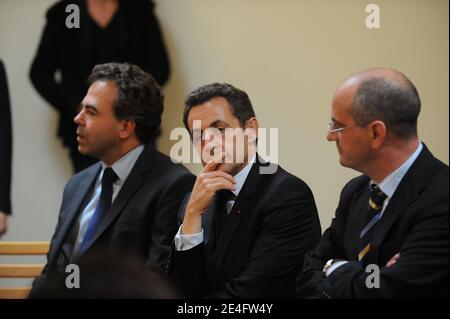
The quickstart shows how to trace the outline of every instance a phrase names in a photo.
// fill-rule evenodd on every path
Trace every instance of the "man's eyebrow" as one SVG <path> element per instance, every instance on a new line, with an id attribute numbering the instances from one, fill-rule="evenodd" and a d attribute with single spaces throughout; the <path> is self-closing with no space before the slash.
<path id="1" fill-rule="evenodd" d="M 91 104 L 81 104 L 81 106 L 87 109 L 91 110 L 95 112 L 98 112 L 98 110 L 95 105 Z"/>
<path id="2" fill-rule="evenodd" d="M 228 125 L 225 121 L 221 120 L 216 120 L 212 122 L 204 129 L 202 129 L 200 128 L 202 132 L 206 129 L 209 128 L 213 127 L 217 127 L 219 125 L 223 125 L 228 126 Z"/>
<path id="3" fill-rule="evenodd" d="M 343 124 L 339 121 L 332 117 L 331 120 L 333 122 L 336 124 L 342 125 Z"/>
<path id="4" fill-rule="evenodd" d="M 217 120 L 213 121 L 212 123 L 210 123 L 209 127 L 215 127 L 219 125 L 220 124 L 222 124 L 228 126 L 227 123 L 221 120 Z"/>
<path id="5" fill-rule="evenodd" d="M 225 121 L 221 120 L 216 120 L 212 122 L 204 129 L 200 128 L 200 132 L 202 136 L 203 134 L 203 133 L 206 129 L 210 128 L 214 128 L 220 125 L 224 125 L 228 127 L 228 125 Z M 193 132 L 189 131 L 192 136 L 193 134 Z"/>

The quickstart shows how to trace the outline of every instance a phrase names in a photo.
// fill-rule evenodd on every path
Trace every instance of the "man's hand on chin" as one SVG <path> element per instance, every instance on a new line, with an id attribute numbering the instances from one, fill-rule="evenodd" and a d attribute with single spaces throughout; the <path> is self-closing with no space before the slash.
<path id="1" fill-rule="evenodd" d="M 189 201 L 187 205 L 183 223 L 182 232 L 185 235 L 197 233 L 201 232 L 201 216 L 209 207 L 215 195 L 216 191 L 223 189 L 234 190 L 236 181 L 235 181 L 234 177 L 224 172 L 215 170 L 220 165 L 219 161 L 211 160 L 203 169 L 199 174 L 194 185 Z"/>

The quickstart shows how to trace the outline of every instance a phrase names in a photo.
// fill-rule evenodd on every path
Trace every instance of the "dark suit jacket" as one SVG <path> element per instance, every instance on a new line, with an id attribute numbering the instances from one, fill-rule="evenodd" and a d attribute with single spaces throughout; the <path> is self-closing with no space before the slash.
<path id="1" fill-rule="evenodd" d="M 421 297 L 441 297 L 448 296 L 449 246 L 449 173 L 448 166 L 437 160 L 425 146 L 402 180 L 385 210 L 381 219 L 376 226 L 371 244 L 372 248 L 366 257 L 367 264 L 377 264 L 380 268 L 379 288 L 366 288 L 366 279 L 372 280 L 373 270 L 365 272 L 365 268 L 357 260 L 359 245 L 359 233 L 363 227 L 364 213 L 367 209 L 369 196 L 369 178 L 363 175 L 350 181 L 343 189 L 338 207 L 330 228 L 326 230 L 317 248 L 306 257 L 303 273 L 299 278 L 297 296 L 302 297 L 321 298 L 398 298 Z M 328 259 L 343 259 L 351 261 L 338 268 L 328 277 L 323 276 L 322 269 Z M 387 268 L 386 264 L 395 254 L 400 252 L 400 258 L 394 266 Z"/>
<path id="2" fill-rule="evenodd" d="M 95 64 L 110 62 L 127 62 L 138 65 L 144 70 L 151 74 L 160 85 L 164 85 L 169 77 L 169 62 L 157 19 L 153 12 L 154 2 L 147 0 L 119 1 L 120 27 L 121 32 L 117 36 L 117 42 L 120 47 L 122 54 L 113 61 L 99 61 L 94 55 L 91 25 L 86 6 L 85 0 L 73 0 L 69 1 L 59 1 L 49 9 L 46 16 L 47 22 L 43 31 L 38 49 L 30 70 L 30 78 L 35 88 L 46 101 L 60 113 L 60 119 L 58 129 L 58 136 L 62 138 L 64 145 L 76 148 L 76 126 L 73 121 L 77 109 L 87 90 L 86 80 Z M 65 11 L 67 4 L 76 4 L 80 9 L 80 28 L 74 28 L 70 29 L 66 27 L 66 18 L 70 15 Z M 59 69 L 61 76 L 61 82 L 55 81 L 55 73 Z"/>
<path id="3" fill-rule="evenodd" d="M 117 256 L 126 256 L 139 262 L 144 262 L 150 267 L 162 270 L 167 261 L 171 244 L 177 230 L 177 214 L 185 196 L 192 188 L 195 177 L 179 164 L 175 164 L 166 156 L 154 149 L 151 145 L 147 145 L 137 161 L 113 203 L 111 208 L 94 237 L 93 243 L 82 256 L 89 257 L 98 252 L 103 253 L 111 253 Z M 71 251 L 66 248 L 72 246 L 78 232 L 78 218 L 84 207 L 90 199 L 94 185 L 102 166 L 99 162 L 77 174 L 70 179 L 65 188 L 57 225 L 47 257 L 48 261 L 41 275 L 33 282 L 33 288 L 37 288 L 45 283 L 49 274 L 64 273 L 66 265 L 71 262 L 70 257 Z"/>
<path id="4" fill-rule="evenodd" d="M 11 180 L 11 170 L 12 148 L 12 132 L 10 104 L 6 74 L 2 61 L 0 61 L 0 211 L 10 215 L 11 211 L 11 202 L 10 198 Z"/>
<path id="5" fill-rule="evenodd" d="M 292 297 L 295 292 L 295 279 L 301 269 L 304 254 L 315 247 L 320 237 L 320 225 L 312 192 L 304 182 L 279 167 L 275 174 L 267 175 L 259 173 L 260 163 L 256 162 L 250 171 L 246 181 L 227 219 L 216 244 L 214 238 L 214 211 L 210 208 L 202 217 L 202 225 L 204 232 L 204 243 L 186 251 L 177 251 L 173 248 L 166 271 L 170 274 L 174 282 L 187 297 L 236 298 L 279 298 Z M 180 224 L 183 220 L 187 197 L 180 213 Z"/>

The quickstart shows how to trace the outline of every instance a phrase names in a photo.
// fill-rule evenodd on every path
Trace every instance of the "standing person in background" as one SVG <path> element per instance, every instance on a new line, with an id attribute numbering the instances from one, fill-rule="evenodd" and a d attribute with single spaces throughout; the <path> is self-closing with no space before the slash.
<path id="1" fill-rule="evenodd" d="M 35 88 L 46 101 L 59 112 L 58 136 L 62 139 L 64 146 L 68 148 L 74 172 L 78 172 L 94 163 L 96 159 L 80 154 L 77 149 L 76 128 L 73 118 L 80 110 L 80 103 L 87 90 L 86 80 L 94 65 L 110 62 L 126 62 L 140 66 L 145 71 L 151 74 L 161 87 L 167 82 L 169 75 L 169 62 L 157 19 L 153 13 L 154 5 L 152 1 L 146 0 L 123 1 L 119 0 L 75 0 L 73 1 L 59 1 L 49 9 L 46 16 L 47 20 L 38 49 L 30 70 L 30 78 Z M 80 28 L 67 28 L 66 20 L 70 13 L 66 13 L 66 8 L 70 3 L 78 6 L 80 13 Z M 59 75 L 58 81 L 54 75 Z"/>
<path id="2" fill-rule="evenodd" d="M 11 212 L 11 201 L 10 197 L 11 183 L 11 171 L 12 149 L 12 130 L 10 104 L 6 74 L 2 61 L 0 59 L 0 238 L 6 233 L 8 226 L 8 219 Z"/>

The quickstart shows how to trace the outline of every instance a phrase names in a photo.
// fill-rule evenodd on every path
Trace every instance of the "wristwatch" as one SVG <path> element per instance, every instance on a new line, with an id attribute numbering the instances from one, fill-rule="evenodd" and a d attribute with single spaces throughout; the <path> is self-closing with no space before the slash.
<path id="1" fill-rule="evenodd" d="M 341 260 L 339 259 L 329 259 L 325 264 L 323 268 L 323 273 L 327 273 L 325 272 L 336 262 Z"/>

